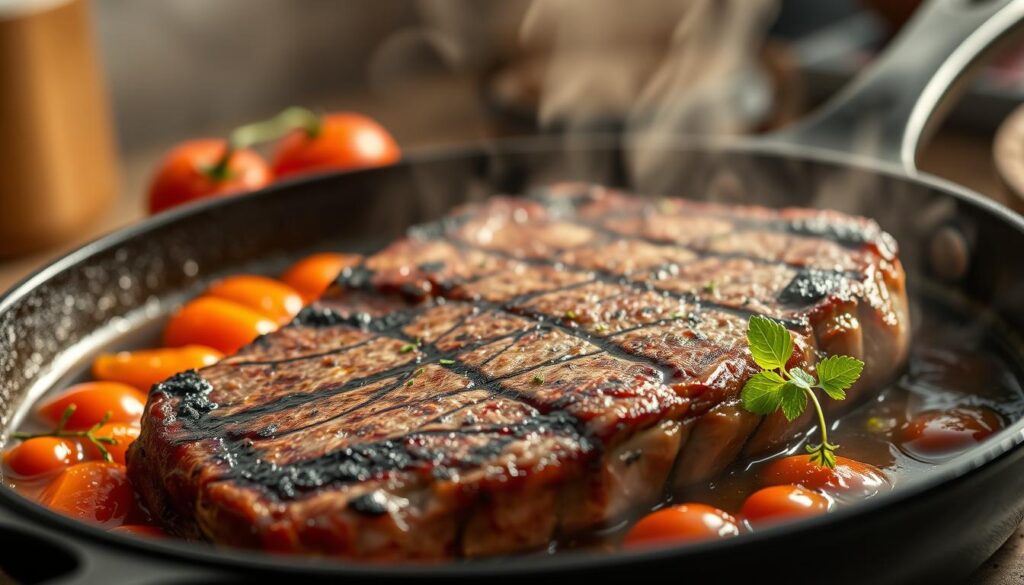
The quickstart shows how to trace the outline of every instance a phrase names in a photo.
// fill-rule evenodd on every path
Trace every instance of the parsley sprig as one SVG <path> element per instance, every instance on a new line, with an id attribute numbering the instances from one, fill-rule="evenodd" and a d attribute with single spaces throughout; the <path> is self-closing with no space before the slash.
<path id="1" fill-rule="evenodd" d="M 106 445 L 115 445 L 119 442 L 114 437 L 98 436 L 94 435 L 102 426 L 108 422 L 112 415 L 112 411 L 106 411 L 101 420 L 88 429 L 79 431 L 70 431 L 65 428 L 67 423 L 76 410 L 78 406 L 73 403 L 68 405 L 55 429 L 49 432 L 37 433 L 15 432 L 11 434 L 12 438 L 23 440 L 41 437 L 74 438 L 87 440 L 95 446 L 104 461 L 112 463 L 113 459 Z"/>
<path id="2" fill-rule="evenodd" d="M 828 428 L 820 402 L 813 389 L 819 389 L 834 400 L 843 400 L 846 396 L 846 391 L 860 376 L 864 366 L 864 362 L 849 356 L 832 356 L 819 361 L 816 367 L 818 378 L 798 367 L 787 370 L 786 365 L 794 350 L 792 337 L 783 325 L 769 318 L 757 315 L 748 319 L 747 339 L 753 360 L 762 370 L 749 379 L 742 390 L 741 396 L 744 407 L 752 413 L 766 415 L 781 409 L 786 419 L 791 421 L 802 415 L 809 400 L 816 410 L 822 443 L 816 445 L 810 444 L 806 447 L 812 463 L 833 469 L 836 464 L 835 451 L 840 447 L 828 441 Z"/>

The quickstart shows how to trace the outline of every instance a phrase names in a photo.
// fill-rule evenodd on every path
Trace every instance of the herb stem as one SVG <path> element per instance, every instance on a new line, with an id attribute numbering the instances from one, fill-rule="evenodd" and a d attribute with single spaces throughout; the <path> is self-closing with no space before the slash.
<path id="1" fill-rule="evenodd" d="M 14 432 L 10 437 L 21 440 L 26 440 L 43 437 L 70 438 L 79 438 L 87 440 L 94 445 L 106 462 L 113 462 L 113 458 L 105 445 L 115 445 L 119 443 L 114 437 L 98 437 L 93 434 L 109 421 L 112 415 L 111 411 L 106 411 L 101 420 L 88 429 L 79 431 L 69 431 L 64 428 L 78 406 L 73 403 L 68 405 L 54 430 L 40 433 Z"/>
<path id="2" fill-rule="evenodd" d="M 813 390 L 805 387 L 805 392 L 810 399 L 814 406 L 817 414 L 821 437 L 821 447 L 823 450 L 828 443 L 827 425 L 821 404 Z"/>

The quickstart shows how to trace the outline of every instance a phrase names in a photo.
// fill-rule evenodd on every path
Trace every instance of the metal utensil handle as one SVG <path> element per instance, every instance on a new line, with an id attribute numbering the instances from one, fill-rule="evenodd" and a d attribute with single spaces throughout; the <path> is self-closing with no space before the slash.
<path id="1" fill-rule="evenodd" d="M 805 120 L 768 137 L 769 142 L 794 144 L 861 155 L 899 164 L 909 173 L 916 172 L 915 160 L 920 143 L 942 118 L 954 91 L 983 54 L 1007 36 L 1024 17 L 1024 0 L 933 0 L 922 7 L 878 59 L 863 73 L 820 109 Z"/>

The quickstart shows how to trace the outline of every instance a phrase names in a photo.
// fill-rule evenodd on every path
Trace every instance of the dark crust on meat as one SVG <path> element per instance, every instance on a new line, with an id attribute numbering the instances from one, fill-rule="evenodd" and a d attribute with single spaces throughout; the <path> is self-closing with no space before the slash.
<path id="1" fill-rule="evenodd" d="M 755 417 L 737 406 L 739 389 L 755 370 L 744 337 L 747 316 L 764 313 L 788 325 L 797 346 L 792 363 L 810 369 L 823 354 L 844 353 L 866 359 L 869 367 L 848 403 L 878 387 L 896 372 L 905 357 L 908 327 L 903 276 L 893 240 L 870 221 L 826 211 L 727 206 L 674 199 L 645 200 L 595 186 L 561 185 L 525 198 L 499 198 L 458 209 L 438 224 L 423 226 L 342 274 L 322 300 L 304 309 L 292 323 L 211 367 L 175 376 L 152 389 L 140 439 L 128 450 L 129 471 L 146 504 L 176 533 L 233 545 L 356 558 L 439 558 L 491 554 L 543 546 L 551 537 L 613 522 L 629 509 L 654 504 L 670 486 L 704 480 L 737 458 L 780 446 L 810 422 Z"/>

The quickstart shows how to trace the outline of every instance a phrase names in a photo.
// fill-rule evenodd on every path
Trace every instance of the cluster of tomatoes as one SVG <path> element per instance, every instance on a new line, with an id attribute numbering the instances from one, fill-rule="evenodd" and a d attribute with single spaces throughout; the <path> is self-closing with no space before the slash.
<path id="1" fill-rule="evenodd" d="M 732 537 L 746 531 L 784 521 L 810 517 L 825 513 L 831 509 L 836 498 L 860 499 L 872 496 L 892 486 L 883 471 L 871 465 L 839 456 L 834 470 L 814 464 L 807 455 L 795 455 L 772 461 L 758 470 L 756 479 L 762 487 L 748 496 L 736 516 L 703 503 L 689 503 L 667 507 L 645 516 L 628 531 L 623 540 L 624 548 L 635 548 Z M 959 407 L 946 410 L 926 411 L 916 416 L 898 429 L 894 438 L 902 450 L 921 460 L 941 460 L 959 453 L 984 440 L 1003 426 L 998 414 L 986 408 L 976 407 Z"/>
<path id="2" fill-rule="evenodd" d="M 838 456 L 835 469 L 819 466 L 806 455 L 797 455 L 776 460 L 759 470 L 757 478 L 762 487 L 748 496 L 742 506 L 738 517 L 717 508 L 701 503 L 690 503 L 664 508 L 645 517 L 635 524 L 625 536 L 623 543 L 626 549 L 663 544 L 724 538 L 737 536 L 749 527 L 754 529 L 783 521 L 809 517 L 825 513 L 831 508 L 835 496 L 856 495 L 862 497 L 873 495 L 889 484 L 884 472 L 870 465 Z"/>
<path id="3" fill-rule="evenodd" d="M 261 335 L 290 320 L 307 302 L 317 299 L 343 269 L 357 263 L 358 255 L 323 253 L 306 257 L 290 267 L 279 280 L 257 275 L 235 275 L 213 283 L 202 295 L 184 305 L 169 319 L 164 332 L 164 347 L 100 355 L 91 366 L 95 381 L 77 384 L 37 406 L 36 418 L 53 430 L 35 434 L 15 433 L 18 442 L 2 455 L 6 474 L 18 483 L 34 486 L 40 503 L 68 516 L 119 532 L 157 536 L 162 532 L 150 524 L 146 513 L 138 507 L 126 473 L 125 456 L 128 447 L 138 436 L 146 399 L 145 389 L 179 372 L 210 365 Z"/>
<path id="4" fill-rule="evenodd" d="M 347 170 L 392 164 L 400 158 L 400 150 L 392 135 L 374 120 L 356 113 L 333 113 L 320 116 L 299 108 L 291 108 L 274 118 L 237 129 L 229 139 L 197 139 L 180 144 L 165 156 L 152 180 L 149 191 L 149 209 L 152 214 L 185 203 L 209 197 L 235 195 L 259 190 L 277 179 L 313 172 L 332 170 Z M 276 141 L 270 163 L 249 147 L 267 141 Z"/>

